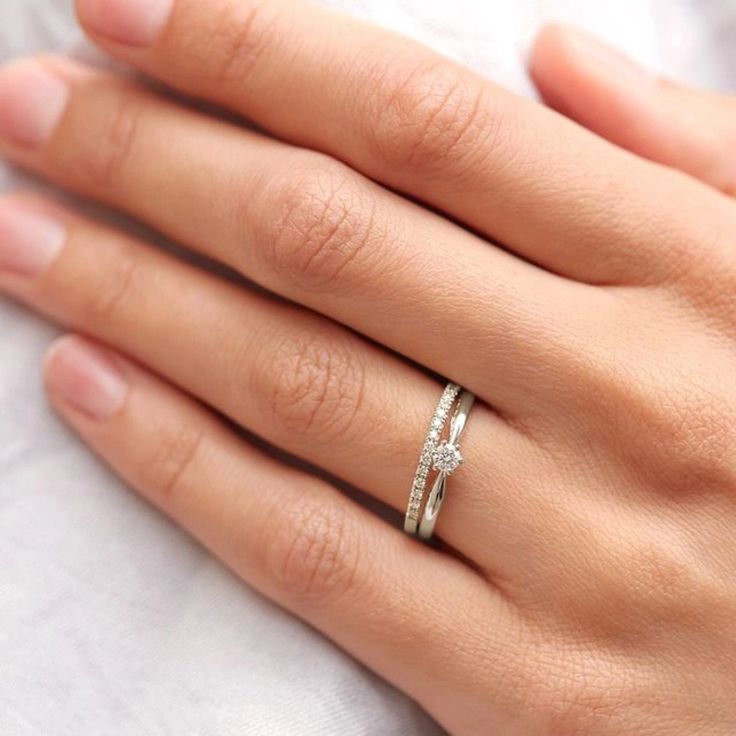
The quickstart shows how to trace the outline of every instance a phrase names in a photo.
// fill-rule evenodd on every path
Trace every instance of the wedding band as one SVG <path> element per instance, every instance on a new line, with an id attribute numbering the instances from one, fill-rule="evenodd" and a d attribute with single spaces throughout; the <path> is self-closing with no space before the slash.
<path id="1" fill-rule="evenodd" d="M 463 462 L 463 458 L 458 444 L 465 428 L 469 414 L 475 400 L 475 396 L 469 392 L 463 391 L 459 397 L 457 406 L 451 422 L 448 438 L 434 449 L 433 456 L 433 469 L 439 472 L 427 498 L 418 529 L 418 537 L 427 540 L 432 537 L 438 515 L 445 497 L 447 478 L 456 471 Z"/>
<path id="2" fill-rule="evenodd" d="M 455 383 L 448 383 L 440 399 L 431 421 L 422 449 L 416 472 L 412 484 L 404 524 L 405 532 L 426 540 L 431 538 L 446 491 L 447 478 L 457 470 L 463 461 L 459 443 L 476 397 Z M 431 470 L 435 470 L 438 474 L 429 493 L 425 498 L 428 477 Z M 447 439 L 440 440 L 448 418 L 452 412 L 455 406 Z"/>

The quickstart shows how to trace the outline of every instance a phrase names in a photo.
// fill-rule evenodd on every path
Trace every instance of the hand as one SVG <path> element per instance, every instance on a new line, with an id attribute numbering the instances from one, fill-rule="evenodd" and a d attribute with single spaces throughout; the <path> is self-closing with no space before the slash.
<path id="1" fill-rule="evenodd" d="M 12 196 L 0 205 L 0 286 L 4 292 L 88 337 L 63 337 L 45 362 L 49 394 L 56 409 L 113 468 L 259 590 L 296 613 L 418 701 L 453 734 L 715 735 L 733 733 L 736 722 L 736 545 L 736 381 L 736 204 L 707 183 L 642 158 L 657 158 L 732 191 L 733 102 L 668 86 L 583 51 L 583 40 L 556 29 L 543 34 L 533 59 L 535 78 L 549 102 L 642 155 L 626 152 L 554 112 L 518 97 L 402 38 L 298 1 L 77 0 L 81 21 L 96 43 L 136 68 L 184 93 L 230 108 L 259 125 L 262 134 L 194 112 L 125 81 L 55 58 L 25 61 L 4 70 L 0 78 L 2 154 L 62 186 L 126 211 L 202 255 L 224 264 L 290 301 L 252 291 L 38 198 Z M 317 475 L 287 465 L 243 440 L 222 416 L 402 512 L 427 425 L 443 387 L 423 367 L 459 383 L 479 396 L 462 442 L 466 463 L 451 480 L 437 528 L 440 546 L 421 545 L 346 497 Z"/>

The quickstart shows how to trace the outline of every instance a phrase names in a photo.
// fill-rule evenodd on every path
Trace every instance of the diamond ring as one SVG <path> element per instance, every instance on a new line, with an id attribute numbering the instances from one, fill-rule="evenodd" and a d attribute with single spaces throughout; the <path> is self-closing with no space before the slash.
<path id="1" fill-rule="evenodd" d="M 447 479 L 464 463 L 459 443 L 475 399 L 474 395 L 453 383 L 449 383 L 445 389 L 434 413 L 421 453 L 420 458 L 411 488 L 404 526 L 405 532 L 426 540 L 431 538 L 445 494 Z M 437 476 L 429 493 L 425 495 L 428 477 L 431 470 L 437 471 Z M 448 437 L 441 441 L 441 435 L 454 406 Z"/>

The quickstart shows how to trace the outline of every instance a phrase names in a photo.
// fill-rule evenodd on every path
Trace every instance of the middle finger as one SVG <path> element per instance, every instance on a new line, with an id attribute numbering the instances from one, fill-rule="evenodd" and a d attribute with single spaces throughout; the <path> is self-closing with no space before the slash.
<path id="1" fill-rule="evenodd" d="M 348 325 L 474 391 L 509 416 L 537 406 L 539 396 L 528 387 L 538 386 L 542 397 L 550 392 L 539 378 L 549 371 L 549 339 L 541 339 L 539 324 L 544 323 L 546 335 L 564 336 L 575 330 L 583 315 L 590 315 L 599 290 L 555 276 L 479 239 L 456 225 L 388 191 L 328 157 L 271 140 L 154 97 L 106 76 L 70 64 L 33 62 L 6 72 L 28 102 L 40 74 L 50 75 L 70 91 L 61 120 L 30 146 L 7 141 L 3 148 L 11 158 L 81 192 L 127 210 L 178 240 L 235 268 L 266 287 Z M 6 118 L 18 100 L 5 94 Z"/>

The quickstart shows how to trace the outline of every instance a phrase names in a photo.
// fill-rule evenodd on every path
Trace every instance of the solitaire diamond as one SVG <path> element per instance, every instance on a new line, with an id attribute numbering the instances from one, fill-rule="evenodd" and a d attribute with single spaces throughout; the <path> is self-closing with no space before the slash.
<path id="1" fill-rule="evenodd" d="M 449 475 L 455 472 L 462 463 L 463 459 L 460 451 L 457 446 L 447 442 L 443 442 L 437 446 L 432 454 L 432 466 L 434 470 L 445 473 Z"/>

